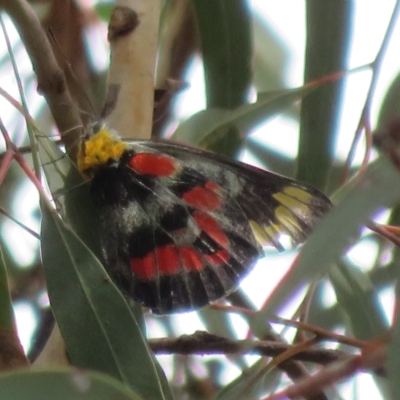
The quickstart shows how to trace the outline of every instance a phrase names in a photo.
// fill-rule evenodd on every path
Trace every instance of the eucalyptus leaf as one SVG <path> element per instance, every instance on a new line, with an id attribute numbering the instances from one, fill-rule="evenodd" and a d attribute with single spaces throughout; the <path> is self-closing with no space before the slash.
<path id="1" fill-rule="evenodd" d="M 114 379 L 99 373 L 66 368 L 57 370 L 53 369 L 50 371 L 31 371 L 25 370 L 9 373 L 0 374 L 0 395 L 2 399 L 13 400 L 117 400 L 139 400 L 143 398 Z"/>
<path id="2" fill-rule="evenodd" d="M 223 132 L 222 127 L 232 125 L 237 126 L 241 132 L 247 133 L 261 123 L 283 111 L 294 102 L 299 100 L 315 88 L 315 86 L 308 86 L 290 90 L 284 90 L 259 93 L 258 100 L 254 103 L 241 106 L 231 110 L 226 109 L 212 108 L 198 112 L 179 125 L 173 135 L 173 139 L 190 143 L 196 145 L 206 147 L 209 142 L 217 140 L 214 136 L 216 131 Z"/>
<path id="3" fill-rule="evenodd" d="M 239 106 L 247 102 L 248 93 L 251 83 L 252 42 L 250 14 L 248 0 L 192 0 L 194 10 L 197 22 L 201 45 L 206 85 L 207 107 L 219 107 L 229 109 Z"/>
<path id="4" fill-rule="evenodd" d="M 172 399 L 171 393 L 165 393 L 165 376 L 157 370 L 157 364 L 125 299 L 109 278 L 99 261 L 74 232 L 67 228 L 54 211 L 43 206 L 42 239 L 42 256 L 50 302 L 58 325 L 65 341 L 67 351 L 74 365 L 81 368 L 92 369 L 106 373 L 124 382 L 143 396 L 152 399 Z"/>
<path id="5" fill-rule="evenodd" d="M 8 286 L 7 273 L 6 264 L 5 259 L 3 253 L 2 245 L 0 243 L 0 330 L 13 331 L 15 327 L 11 298 Z"/>
<path id="6" fill-rule="evenodd" d="M 301 105 L 299 150 L 297 179 L 323 190 L 326 186 L 332 164 L 341 115 L 341 110 L 345 85 L 345 79 L 340 79 L 325 86 L 304 99 Z M 353 29 L 355 12 L 355 2 L 345 0 L 331 1 L 310 0 L 306 3 L 306 13 L 307 35 L 306 45 L 304 81 L 311 82 L 338 72 L 348 69 L 349 51 Z"/>
<path id="7" fill-rule="evenodd" d="M 378 296 L 368 276 L 362 271 L 343 262 L 339 262 L 336 267 L 331 269 L 329 276 L 336 294 L 337 300 L 347 317 L 347 322 L 350 326 L 356 338 L 363 340 L 371 340 L 385 334 L 389 326 L 387 321 L 384 316 L 384 312 Z"/>

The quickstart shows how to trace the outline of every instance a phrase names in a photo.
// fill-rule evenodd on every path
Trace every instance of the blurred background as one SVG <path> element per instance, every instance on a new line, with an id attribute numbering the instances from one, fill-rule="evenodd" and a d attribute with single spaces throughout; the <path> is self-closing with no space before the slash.
<path id="1" fill-rule="evenodd" d="M 78 106 L 87 121 L 98 117 L 104 98 L 109 60 L 109 48 L 107 40 L 107 22 L 113 2 L 41 0 L 30 2 L 45 28 L 50 29 L 57 42 L 53 44 L 59 63 L 66 70 L 69 87 Z M 371 68 L 356 69 L 373 62 L 381 47 L 396 2 L 391 0 L 375 1 L 355 0 L 351 5 L 351 16 L 345 16 L 351 23 L 347 36 L 343 70 L 349 71 L 342 80 L 333 122 L 334 139 L 330 143 L 331 155 L 329 182 L 322 188 L 329 195 L 339 188 L 344 170 L 350 176 L 360 167 L 367 149 L 363 134 L 356 143 L 350 166 L 346 164 L 362 113 L 372 76 Z M 160 49 L 157 68 L 157 87 L 167 92 L 155 110 L 154 136 L 170 138 L 180 124 L 210 104 L 204 73 L 200 36 L 204 39 L 195 22 L 200 10 L 188 0 L 169 0 L 163 2 L 160 33 Z M 306 1 L 284 0 L 272 2 L 261 0 L 244 1 L 251 22 L 250 31 L 252 77 L 246 95 L 248 103 L 255 101 L 258 93 L 291 89 L 303 86 L 306 49 Z M 0 215 L 0 230 L 19 335 L 27 353 L 31 353 L 35 336 L 46 337 L 40 329 L 47 326 L 48 302 L 39 253 L 40 243 L 36 237 L 7 217 Z M 300 123 L 300 102 L 294 100 L 290 106 L 273 112 L 266 112 L 231 146 L 226 147 L 224 152 L 248 163 L 288 176 L 298 176 L 298 158 Z M 184 356 L 158 356 L 168 378 L 178 387 L 185 386 L 193 397 L 204 398 L 240 375 L 243 369 L 255 363 L 260 357 Z M 395 269 L 391 245 L 366 229 L 362 236 L 341 261 L 356 271 L 360 271 L 374 290 L 378 319 L 386 326 L 392 318 L 394 303 L 393 285 Z M 224 317 L 209 308 L 201 311 L 164 317 L 146 316 L 149 338 L 188 334 L 203 330 L 234 338 L 245 338 L 248 334 L 248 325 L 240 316 L 231 314 Z M 385 126 L 398 112 L 400 58 L 397 51 L 400 38 L 400 24 L 396 22 L 385 54 L 368 116 L 372 129 Z M 18 167 L 14 165 L 3 184 L 0 196 L 0 205 L 16 219 L 35 232 L 40 232 L 40 216 L 37 191 Z M 242 283 L 239 293 L 253 308 L 260 308 L 298 254 L 293 249 L 280 256 L 271 249 Z M 43 98 L 37 93 L 35 75 L 18 33 L 7 16 L 2 15 L 4 25 L 11 42 L 26 100 L 31 114 L 44 133 L 57 137 L 57 132 Z M 338 302 L 338 288 L 327 277 L 315 287 L 308 322 L 344 334 L 355 334 L 346 318 L 351 314 L 343 297 Z M 343 398 L 384 398 L 379 385 L 371 375 L 360 373 L 357 377 L 341 385 L 340 392 Z M 17 146 L 28 146 L 24 118 L 5 100 L 1 97 L 0 116 Z M 10 63 L 4 36 L 0 34 L 0 87 L 18 100 L 17 80 Z M 282 312 L 282 316 L 292 318 L 305 294 L 300 293 Z M 375 217 L 381 223 L 395 217 L 387 209 Z M 292 329 L 285 329 L 282 336 L 290 342 L 296 332 Z M 179 89 L 168 89 L 167 80 L 172 80 Z M 378 155 L 372 149 L 369 161 Z M 276 332 L 282 333 L 282 326 L 275 325 Z M 221 143 L 213 149 L 221 151 Z M 332 348 L 342 348 L 337 343 Z"/>

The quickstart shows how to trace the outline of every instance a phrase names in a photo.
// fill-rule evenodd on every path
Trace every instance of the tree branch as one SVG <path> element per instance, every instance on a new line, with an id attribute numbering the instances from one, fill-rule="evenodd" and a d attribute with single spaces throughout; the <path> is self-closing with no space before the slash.
<path id="1" fill-rule="evenodd" d="M 18 31 L 24 44 L 34 68 L 37 78 L 38 86 L 38 90 L 45 98 L 64 142 L 68 149 L 72 149 L 73 155 L 76 150 L 76 140 L 82 133 L 83 125 L 77 109 L 67 88 L 65 76 L 63 71 L 59 66 L 54 55 L 46 34 L 43 29 L 30 4 L 24 0 L 0 0 L 0 9 L 4 10 L 12 20 Z M 71 134 L 71 130 L 76 128 L 76 135 Z"/>
<path id="2" fill-rule="evenodd" d="M 199 331 L 191 335 L 184 335 L 178 338 L 162 338 L 149 340 L 150 348 L 157 354 L 178 354 L 185 355 L 196 354 L 200 355 L 219 354 L 254 354 L 271 357 L 274 357 L 288 350 L 293 346 L 278 342 L 271 341 L 238 340 L 236 341 L 215 335 L 203 331 Z M 302 351 L 293 356 L 293 359 L 324 365 L 337 361 L 346 360 L 353 356 L 338 350 L 314 349 L 309 350 Z"/>

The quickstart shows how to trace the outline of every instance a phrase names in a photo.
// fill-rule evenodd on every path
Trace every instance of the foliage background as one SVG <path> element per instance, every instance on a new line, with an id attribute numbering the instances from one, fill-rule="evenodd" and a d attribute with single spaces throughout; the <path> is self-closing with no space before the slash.
<path id="1" fill-rule="evenodd" d="M 317 88 L 303 87 L 294 91 L 285 86 L 285 64 L 284 49 L 277 33 L 263 23 L 248 2 L 240 0 L 162 1 L 156 86 L 164 95 L 156 104 L 152 136 L 169 136 L 234 157 L 246 147 L 265 168 L 298 178 L 332 194 L 339 206 L 321 224 L 304 247 L 295 266 L 274 292 L 267 305 L 256 309 L 242 289 L 229 299 L 232 305 L 252 310 L 232 318 L 229 312 L 206 308 L 194 316 L 157 318 L 145 314 L 146 330 L 139 309 L 131 308 L 113 287 L 104 294 L 95 283 L 101 268 L 76 237 L 70 234 L 58 220 L 43 210 L 42 249 L 50 248 L 50 260 L 61 260 L 57 270 L 43 268 L 35 238 L 28 238 L 35 256 L 21 269 L 7 244 L 10 230 L 3 229 L 2 253 L 12 300 L 16 303 L 27 302 L 35 309 L 39 330 L 36 338 L 47 340 L 46 330 L 51 329 L 45 291 L 45 274 L 49 291 L 75 299 L 73 288 L 80 286 L 92 308 L 77 314 L 74 300 L 53 305 L 69 353 L 74 365 L 103 372 L 115 378 L 93 375 L 80 375 L 69 370 L 51 370 L 43 374 L 9 372 L 0 377 L 0 393 L 10 393 L 6 398 L 23 398 L 22 387 L 32 399 L 32 386 L 40 388 L 50 399 L 77 389 L 76 379 L 91 387 L 81 398 L 111 398 L 117 393 L 123 398 L 134 398 L 133 392 L 146 398 L 187 398 L 244 398 L 266 398 L 273 393 L 289 394 L 283 390 L 302 377 L 306 386 L 296 388 L 308 398 L 364 398 L 357 391 L 357 382 L 365 382 L 364 368 L 369 374 L 368 385 L 385 399 L 398 394 L 398 337 L 396 325 L 387 321 L 382 309 L 380 293 L 389 291 L 394 299 L 398 253 L 395 239 L 386 230 L 383 236 L 364 228 L 359 239 L 359 227 L 379 209 L 387 209 L 397 203 L 400 197 L 397 172 L 384 154 L 380 159 L 370 147 L 372 128 L 383 132 L 398 114 L 398 78 L 388 89 L 376 126 L 371 123 L 371 102 L 375 100 L 374 77 L 378 77 L 380 64 L 384 59 L 385 41 L 375 61 L 366 67 L 372 73 L 371 90 L 360 113 L 360 124 L 355 134 L 366 138 L 366 160 L 355 182 L 345 183 L 359 170 L 352 162 L 353 147 L 348 149 L 350 157 L 347 163 L 335 158 L 335 149 L 342 111 L 345 77 L 339 73 L 347 69 L 358 1 L 306 1 L 307 45 L 305 49 L 305 82 L 313 82 Z M 29 2 L 45 30 L 50 26 L 57 43 L 52 42 L 57 61 L 63 70 L 76 110 L 84 110 L 80 117 L 86 125 L 92 114 L 99 115 L 107 87 L 107 45 L 104 39 L 104 30 L 114 4 L 95 4 L 91 7 L 75 1 Z M 169 337 L 181 352 L 184 345 L 174 339 L 181 325 L 191 326 L 194 322 L 209 332 L 233 340 L 239 347 L 227 357 L 183 355 L 160 356 L 172 392 L 141 335 Z M 36 79 L 24 49 L 27 39 L 20 41 L 4 15 L 28 108 L 43 134 L 53 136 L 56 131 L 51 113 L 36 93 Z M 282 112 L 299 125 L 298 156 L 289 158 L 252 137 L 254 128 Z M 187 69 L 194 57 L 202 57 L 205 76 L 206 110 L 178 122 L 173 105 L 182 92 Z M 38 200 L 32 189 L 28 197 L 34 199 L 30 215 L 21 215 L 15 201 L 23 187 L 31 187 L 27 175 L 13 162 L 2 185 L 0 204 L 20 221 L 39 232 Z M 291 354 L 283 355 L 283 365 L 264 357 L 242 356 L 261 339 L 299 345 L 293 352 L 317 349 L 317 360 L 306 364 L 286 360 Z M 294 318 L 326 330 L 306 334 L 304 330 L 287 329 L 279 337 L 280 327 L 266 324 L 286 301 L 294 298 L 306 286 Z M 51 166 L 63 166 L 65 173 L 61 183 L 70 185 L 79 177 L 71 176 L 72 164 L 65 158 L 56 165 L 59 155 L 56 147 L 47 147 L 48 139 L 40 140 L 50 162 L 45 170 L 50 181 L 60 172 Z M 0 117 L 17 146 L 28 145 L 25 117 L 11 113 L 5 108 Z M 364 269 L 344 252 L 356 244 L 375 248 Z M 320 367 L 326 340 L 334 343 L 338 374 L 332 376 L 332 369 Z M 9 332 L 11 325 L 6 280 L 2 274 L 2 329 Z M 2 87 L 7 88 L 15 73 L 10 67 L 10 54 L 2 58 Z M 79 208 L 78 220 L 84 217 L 85 195 L 84 188 L 73 201 L 73 209 Z M 204 346 L 215 339 L 200 335 L 192 340 L 206 354 Z M 82 257 L 93 267 L 85 276 L 76 261 Z M 397 225 L 398 211 L 384 214 L 389 225 Z M 393 4 L 393 27 L 388 23 L 388 36 L 396 24 L 398 2 Z M 256 104 L 248 106 L 250 86 L 258 95 Z M 15 19 L 15 13 L 5 1 L 0 6 Z M 227 342 L 218 342 L 220 353 L 229 352 Z M 66 247 L 74 248 L 78 257 L 64 255 Z M 308 376 L 312 370 L 321 378 L 318 384 Z M 330 293 L 335 300 L 326 307 L 326 293 Z M 338 382 L 345 378 L 347 383 L 327 387 L 327 382 Z M 52 191 L 60 190 L 60 183 L 50 184 Z M 309 387 L 317 388 L 314 394 L 305 394 Z M 55 116 L 60 132 L 67 132 Z M 344 337 L 334 337 L 328 332 L 340 332 Z M 30 351 L 41 351 L 37 343 Z M 390 325 L 394 327 L 390 339 L 388 334 Z M 2 225 L 11 223 L 2 216 Z M 84 93 L 89 93 L 92 109 Z M 24 159 L 30 163 L 29 152 Z M 269 341 L 266 349 L 274 348 Z M 388 348 L 390 357 L 384 358 Z"/>

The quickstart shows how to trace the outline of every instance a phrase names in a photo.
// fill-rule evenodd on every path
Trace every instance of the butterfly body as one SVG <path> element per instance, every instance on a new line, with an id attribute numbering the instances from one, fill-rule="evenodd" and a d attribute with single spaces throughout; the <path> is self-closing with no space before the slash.
<path id="1" fill-rule="evenodd" d="M 286 234 L 296 242 L 304 240 L 315 222 L 330 206 L 329 200 L 320 192 L 291 179 L 239 163 L 211 153 L 166 141 L 151 141 L 139 140 L 126 144 L 104 128 L 84 143 L 77 163 L 82 172 L 92 171 L 93 176 L 91 187 L 92 197 L 100 211 L 102 244 L 105 265 L 111 277 L 121 289 L 158 315 L 199 308 L 233 291 L 262 254 L 264 246 L 271 246 L 281 250 L 280 235 Z"/>

